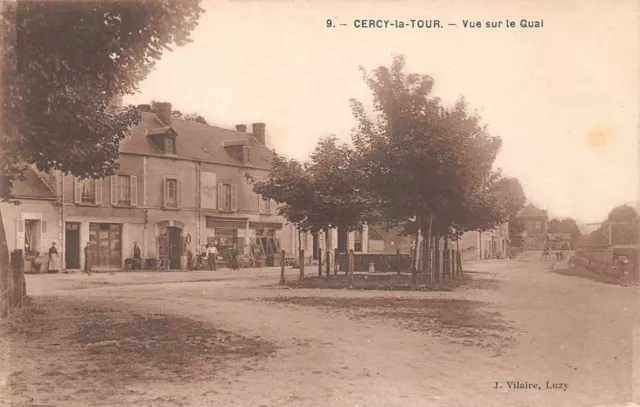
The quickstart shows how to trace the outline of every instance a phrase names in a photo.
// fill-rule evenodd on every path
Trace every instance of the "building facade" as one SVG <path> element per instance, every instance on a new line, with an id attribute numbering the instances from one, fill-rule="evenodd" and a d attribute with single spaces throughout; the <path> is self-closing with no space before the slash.
<path id="1" fill-rule="evenodd" d="M 524 226 L 523 239 L 524 250 L 543 250 L 547 248 L 548 242 L 548 215 L 546 211 L 538 208 L 531 203 L 520 210 L 516 218 L 521 221 Z"/>
<path id="2" fill-rule="evenodd" d="M 171 105 L 160 103 L 156 111 L 143 113 L 141 122 L 121 144 L 118 171 L 116 175 L 103 179 L 78 179 L 70 175 L 33 173 L 31 184 L 36 183 L 38 188 L 27 185 L 18 188 L 31 188 L 36 191 L 27 196 L 19 189 L 16 195 L 23 203 L 18 206 L 1 206 L 11 249 L 46 250 L 45 242 L 56 241 L 60 248 L 63 268 L 72 270 L 84 267 L 84 248 L 89 241 L 89 254 L 94 268 L 108 270 L 123 269 L 126 259 L 132 257 L 134 242 L 139 243 L 143 259 L 167 259 L 171 269 L 185 269 L 189 248 L 196 254 L 208 243 L 216 244 L 222 252 L 236 245 L 241 255 L 254 257 L 264 265 L 284 249 L 290 256 L 297 250 L 294 239 L 295 229 L 276 213 L 275 203 L 255 194 L 248 176 L 259 179 L 268 175 L 272 151 L 265 146 L 265 124 L 253 123 L 253 133 L 246 132 L 246 126 L 240 125 L 233 131 L 199 123 L 171 118 Z"/>
<path id="3" fill-rule="evenodd" d="M 487 231 L 476 231 L 468 232 L 463 234 L 457 243 L 457 246 L 461 252 L 464 260 L 486 259 L 498 257 L 504 257 L 508 255 L 509 245 L 508 223 L 505 223 L 495 228 Z M 456 242 L 451 242 L 449 247 L 456 247 Z"/>

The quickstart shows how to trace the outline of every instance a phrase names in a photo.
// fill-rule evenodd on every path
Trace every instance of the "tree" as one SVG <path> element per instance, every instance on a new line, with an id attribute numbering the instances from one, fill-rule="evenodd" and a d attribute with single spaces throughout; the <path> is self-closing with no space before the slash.
<path id="1" fill-rule="evenodd" d="M 523 232 L 525 231 L 525 227 L 523 223 L 519 218 L 513 217 L 509 222 L 509 232 L 508 230 L 509 236 L 510 246 L 513 248 L 522 248 L 524 240 L 523 237 Z"/>
<path id="2" fill-rule="evenodd" d="M 373 93 L 374 118 L 370 117 L 361 101 L 352 100 L 352 110 L 358 124 L 353 137 L 359 160 L 367 175 L 369 191 L 376 198 L 381 216 L 388 225 L 400 225 L 414 222 L 429 245 L 431 233 L 435 234 L 436 246 L 440 235 L 456 236 L 468 230 L 489 229 L 507 220 L 507 209 L 502 203 L 508 201 L 498 183 L 500 176 L 492 167 L 501 144 L 499 137 L 491 136 L 478 115 L 468 111 L 467 103 L 461 98 L 451 110 L 442 107 L 439 99 L 430 95 L 435 81 L 430 76 L 404 73 L 405 60 L 403 56 L 396 56 L 390 68 L 379 67 L 369 74 L 361 67 L 365 81 Z"/>
<path id="3" fill-rule="evenodd" d="M 577 241 L 581 234 L 580 229 L 575 220 L 571 218 L 563 218 L 559 219 L 552 219 L 548 224 L 548 233 L 569 233 L 571 237 L 571 247 L 574 248 L 577 246 Z"/>
<path id="4" fill-rule="evenodd" d="M 329 247 L 329 229 L 340 227 L 348 231 L 361 230 L 364 224 L 370 222 L 374 217 L 373 205 L 363 192 L 365 179 L 356 159 L 354 151 L 347 145 L 338 145 L 336 137 L 332 136 L 320 140 L 314 151 L 310 156 L 310 161 L 305 163 L 287 159 L 277 155 L 273 158 L 269 175 L 266 180 L 259 180 L 249 175 L 246 176 L 254 185 L 253 190 L 264 198 L 275 200 L 279 204 L 278 213 L 297 226 L 299 230 L 314 233 L 324 231 L 327 247 Z M 327 253 L 327 278 L 329 275 L 329 253 Z"/>
<path id="5" fill-rule="evenodd" d="M 195 113 L 191 113 L 184 115 L 183 119 L 189 121 L 194 121 L 200 123 L 207 124 L 207 123 L 206 119 L 202 116 L 194 112 Z"/>
<path id="6" fill-rule="evenodd" d="M 600 235 L 609 236 L 609 223 L 611 223 L 611 240 L 612 244 L 624 245 L 627 244 L 634 244 L 638 242 L 637 228 L 638 214 L 634 208 L 625 204 L 616 207 L 611 210 L 607 217 L 607 221 L 598 229 Z"/>
<path id="7" fill-rule="evenodd" d="M 0 140 L 0 163 L 2 170 L 0 177 L 0 194 L 5 200 L 10 197 L 13 182 L 23 177 L 26 166 L 34 164 L 41 171 L 57 170 L 86 178 L 97 178 L 113 174 L 117 169 L 119 143 L 140 119 L 139 111 L 132 107 L 117 109 L 109 107 L 114 96 L 135 92 L 139 82 L 147 77 L 164 51 L 169 50 L 172 44 L 180 46 L 190 43 L 189 34 L 196 26 L 202 10 L 198 0 L 186 0 L 95 2 L 59 2 L 19 0 L 15 3 L 6 2 L 0 27 L 5 39 L 2 51 L 2 126 Z"/>

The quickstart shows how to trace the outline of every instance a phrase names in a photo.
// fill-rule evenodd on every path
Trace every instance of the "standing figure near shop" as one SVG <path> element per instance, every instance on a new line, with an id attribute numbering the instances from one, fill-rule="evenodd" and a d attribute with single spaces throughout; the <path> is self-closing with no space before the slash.
<path id="1" fill-rule="evenodd" d="M 56 243 L 54 242 L 53 241 L 52 245 L 49 250 L 49 252 L 48 273 L 58 273 L 59 269 L 59 255 L 56 247 Z"/>
<path id="2" fill-rule="evenodd" d="M 231 270 L 239 270 L 238 263 L 238 251 L 236 245 L 237 244 L 233 244 L 230 250 L 230 266 Z"/>
<path id="3" fill-rule="evenodd" d="M 135 243 L 134 241 L 133 253 L 133 257 L 134 261 L 133 270 L 140 270 L 142 267 L 141 250 L 139 246 L 137 240 Z"/>
<path id="4" fill-rule="evenodd" d="M 217 260 L 218 251 L 215 245 L 211 243 L 210 243 L 207 248 L 206 253 L 210 269 L 214 271 L 216 270 L 216 266 Z"/>
<path id="5" fill-rule="evenodd" d="M 92 267 L 90 255 L 90 249 L 91 245 L 88 241 L 84 249 L 85 263 L 83 272 L 89 275 L 91 275 L 91 269 Z"/>

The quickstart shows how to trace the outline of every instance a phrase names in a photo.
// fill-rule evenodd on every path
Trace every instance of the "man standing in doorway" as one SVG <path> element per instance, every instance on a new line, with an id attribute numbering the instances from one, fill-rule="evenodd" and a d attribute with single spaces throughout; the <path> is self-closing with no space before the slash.
<path id="1" fill-rule="evenodd" d="M 84 271 L 86 274 L 91 275 L 91 270 L 92 264 L 91 266 L 90 251 L 90 246 L 92 245 L 88 241 L 84 249 L 85 260 Z"/>
<path id="2" fill-rule="evenodd" d="M 206 252 L 209 265 L 211 270 L 215 271 L 216 269 L 217 256 L 218 252 L 216 247 L 214 244 L 210 243 L 209 242 Z"/>

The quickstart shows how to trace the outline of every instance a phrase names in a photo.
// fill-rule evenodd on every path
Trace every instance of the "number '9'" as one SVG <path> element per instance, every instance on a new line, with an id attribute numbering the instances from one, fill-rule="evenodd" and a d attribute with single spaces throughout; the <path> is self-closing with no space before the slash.
<path id="1" fill-rule="evenodd" d="M 329 29 L 330 28 L 333 26 L 332 20 L 328 19 L 326 21 L 326 25 Z"/>

